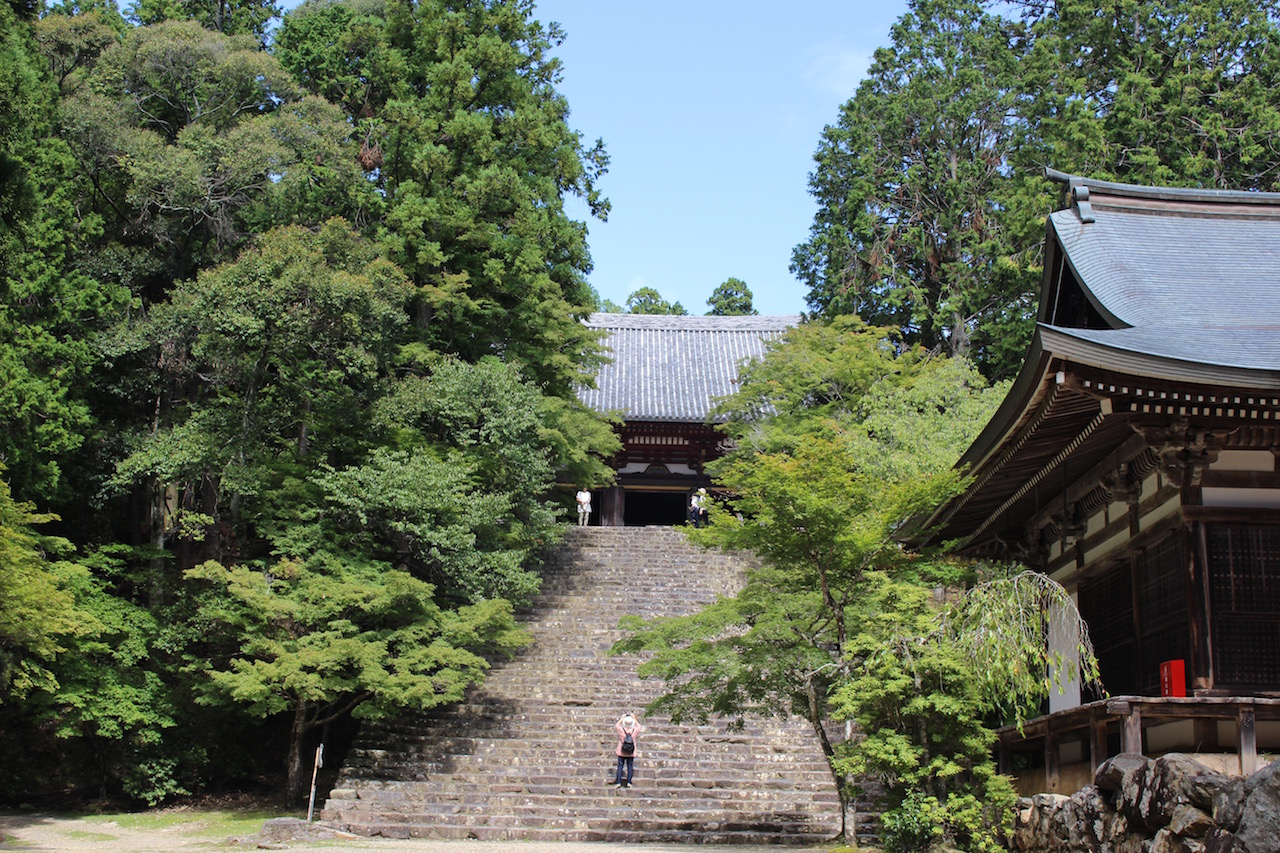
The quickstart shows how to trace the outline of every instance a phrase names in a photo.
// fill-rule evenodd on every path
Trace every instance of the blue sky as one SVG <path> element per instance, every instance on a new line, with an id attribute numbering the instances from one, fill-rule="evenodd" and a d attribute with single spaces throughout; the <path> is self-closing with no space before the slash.
<path id="1" fill-rule="evenodd" d="M 570 125 L 589 142 L 602 137 L 613 161 L 600 186 L 614 206 L 605 224 L 588 218 L 584 207 L 572 208 L 573 217 L 587 220 L 595 268 L 589 279 L 600 294 L 620 304 L 638 287 L 650 286 L 696 315 L 707 312 L 706 298 L 730 275 L 745 280 L 762 315 L 805 311 L 805 288 L 788 270 L 792 248 L 806 238 L 815 210 L 806 182 L 823 127 L 837 121 L 839 107 L 852 95 L 876 48 L 888 43 L 890 26 L 906 9 L 905 0 L 800 0 L 792 4 L 711 0 L 620 2 L 616 0 L 537 0 L 536 18 L 561 23 L 568 37 L 554 53 L 562 59 L 564 78 L 560 86 L 571 107 Z"/>

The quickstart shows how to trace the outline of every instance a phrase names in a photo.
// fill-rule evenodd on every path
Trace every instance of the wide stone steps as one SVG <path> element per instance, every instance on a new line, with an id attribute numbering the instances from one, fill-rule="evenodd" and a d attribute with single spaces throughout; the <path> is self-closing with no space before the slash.
<path id="1" fill-rule="evenodd" d="M 638 711 L 662 693 L 663 684 L 637 678 L 638 657 L 606 653 L 623 634 L 617 623 L 626 615 L 649 617 L 690 613 L 741 587 L 745 565 L 740 559 L 691 547 L 680 532 L 665 528 L 574 528 L 545 565 L 542 592 L 520 616 L 535 642 L 515 660 L 494 666 L 483 686 L 455 708 L 365 726 L 321 812 L 323 820 L 361 834 L 406 838 L 683 842 L 756 844 L 822 842 L 839 832 L 839 802 L 827 764 L 806 721 L 750 718 L 740 731 L 722 722 L 678 726 L 661 717 L 645 718 L 632 789 L 611 788 L 615 761 L 613 723 L 624 711 Z"/>

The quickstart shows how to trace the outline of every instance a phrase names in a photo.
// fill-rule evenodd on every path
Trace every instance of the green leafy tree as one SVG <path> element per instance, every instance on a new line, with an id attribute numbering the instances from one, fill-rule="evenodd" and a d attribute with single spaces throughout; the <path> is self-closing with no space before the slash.
<path id="1" fill-rule="evenodd" d="M 259 515 L 272 516 L 259 501 L 286 471 L 352 459 L 365 451 L 369 407 L 380 395 L 381 383 L 390 372 L 404 326 L 408 284 L 396 266 L 378 258 L 371 245 L 359 239 L 345 222 L 335 219 L 316 232 L 296 226 L 274 230 L 236 260 L 177 287 L 170 302 L 155 307 L 141 324 L 122 331 L 115 344 L 122 355 L 139 353 L 154 359 L 152 397 L 157 418 L 135 437 L 135 449 L 119 464 L 114 481 L 121 487 L 138 487 L 151 496 L 150 542 L 159 548 L 202 537 L 202 555 L 216 560 L 250 540 Z M 201 559 L 199 552 L 186 551 L 187 566 Z"/>
<path id="2" fill-rule="evenodd" d="M 90 571 L 77 576 L 71 588 L 78 606 L 91 618 L 90 627 L 70 638 L 56 665 L 58 688 L 31 697 L 24 711 L 34 720 L 37 731 L 51 733 L 58 758 L 53 781 L 68 786 L 91 782 L 102 800 L 122 792 L 129 800 L 155 806 L 169 797 L 193 793 L 203 763 L 191 748 L 192 733 L 184 730 L 177 695 L 182 692 L 171 666 L 176 661 L 166 642 L 164 620 L 178 617 L 175 611 L 151 610 L 133 593 L 127 548 L 108 546 L 81 560 Z"/>
<path id="3" fill-rule="evenodd" d="M 281 61 L 307 89 L 343 107 L 360 143 L 357 158 L 385 199 L 381 237 L 391 256 L 409 275 L 415 288 L 411 311 L 416 330 L 412 358 L 426 365 L 432 353 L 446 353 L 474 363 L 495 355 L 543 390 L 543 425 L 559 475 L 571 482 L 606 483 L 612 471 L 603 463 L 619 446 L 609 425 L 578 402 L 577 387 L 590 384 L 603 357 L 598 334 L 579 322 L 599 301 L 585 277 L 590 268 L 585 225 L 567 218 L 563 199 L 574 194 L 585 199 L 594 215 L 604 219 L 610 206 L 595 187 L 608 162 L 601 142 L 589 148 L 567 124 L 568 105 L 555 88 L 560 79 L 560 62 L 548 53 L 563 34 L 530 18 L 532 3 L 509 0 L 496 3 L 305 3 L 287 15 L 276 41 Z"/>
<path id="4" fill-rule="evenodd" d="M 272 0 L 213 0 L 207 3 L 196 0 L 133 0 L 129 6 L 130 18 L 143 25 L 159 24 L 168 21 L 192 20 L 208 29 L 227 35 L 251 35 L 262 46 L 267 45 L 269 24 L 281 15 L 281 7 Z"/>
<path id="5" fill-rule="evenodd" d="M 690 534 L 700 543 L 759 554 L 764 564 L 749 573 L 745 590 L 695 616 L 630 626 L 637 632 L 617 649 L 656 653 L 639 671 L 666 679 L 668 692 L 653 705 L 679 718 L 704 719 L 708 714 L 795 713 L 809 720 L 831 759 L 837 755 L 823 728 L 831 688 L 850 676 L 850 643 L 872 614 L 865 588 L 871 575 L 886 575 L 902 581 L 955 582 L 962 571 L 944 561 L 923 561 L 897 544 L 906 521 L 955 492 L 963 481 L 949 466 L 993 411 L 1000 389 L 991 390 L 972 367 L 961 361 L 930 358 L 919 349 L 900 350 L 892 334 L 849 317 L 829 323 L 808 323 L 789 331 L 763 361 L 744 367 L 740 390 L 719 406 L 735 449 L 714 465 L 714 477 L 732 501 L 732 513 L 713 507 L 710 527 Z"/>
<path id="6" fill-rule="evenodd" d="M 0 478 L 0 598 L 5 604 L 0 610 L 0 703 L 23 699 L 36 690 L 55 691 L 58 683 L 52 667 L 57 655 L 65 650 L 68 639 L 94 627 L 95 621 L 77 607 L 72 585 L 88 572 L 83 566 L 60 558 L 70 549 L 68 541 L 36 534 L 34 527 L 56 519 L 51 515 L 36 513 L 30 504 L 14 500 L 7 482 Z"/>
<path id="7" fill-rule="evenodd" d="M 1140 184 L 1270 190 L 1277 187 L 1276 151 L 1280 117 L 1272 96 L 1280 74 L 1280 9 L 1275 2 L 1164 3 L 1135 0 L 1102 7 L 1088 1 L 1002 5 L 974 0 L 922 0 L 912 3 L 892 31 L 892 44 L 878 51 L 867 78 L 821 138 L 809 187 L 819 206 L 808 240 L 793 251 L 792 269 L 809 288 L 808 301 L 815 312 L 856 313 L 871 322 L 898 325 L 909 341 L 970 356 L 991 377 L 1015 373 L 1032 331 L 1045 214 L 1060 204 L 1060 192 L 1043 175 L 1045 168 Z M 1021 13 L 1012 21 L 992 13 L 996 9 Z"/>
<path id="8" fill-rule="evenodd" d="M 89 376 L 98 363 L 92 339 L 127 305 L 128 291 L 87 273 L 79 256 L 98 225 L 81 215 L 76 187 L 65 179 L 74 166 L 72 151 L 56 133 L 57 91 L 40 52 L 44 21 L 33 25 L 15 20 L 8 6 L 0 8 L 0 64 L 6 71 L 0 83 L 0 374 L 0 462 L 7 466 L 12 486 L 20 497 L 62 503 L 71 497 L 76 484 L 67 472 L 95 426 L 87 400 Z"/>
<path id="9" fill-rule="evenodd" d="M 972 357 L 994 375 L 1012 374 L 1029 338 L 1028 322 L 1039 275 L 1038 244 L 1018 240 L 1032 223 L 1020 218 L 1021 205 L 1012 203 L 1008 158 L 1020 136 L 1019 123 L 1010 120 L 1020 96 L 1018 68 L 1027 39 L 1021 25 L 987 14 L 979 0 L 915 0 L 892 30 L 892 45 L 878 50 L 868 76 L 841 111 L 838 123 L 824 130 L 809 187 L 819 206 L 808 240 L 794 250 L 792 269 L 809 287 L 809 306 L 822 313 L 855 313 L 872 323 L 898 326 L 910 343 Z M 998 344 L 998 352 L 986 353 L 987 344 Z"/>
<path id="10" fill-rule="evenodd" d="M 848 646 L 852 665 L 848 680 L 837 685 L 831 698 L 834 717 L 855 720 L 860 735 L 841 744 L 834 766 L 852 778 L 875 777 L 885 785 L 890 808 L 884 816 L 886 850 L 903 852 L 927 849 L 1000 850 L 1011 821 L 1014 796 L 1010 780 L 998 775 L 991 757 L 995 736 L 985 723 L 993 718 L 1018 724 L 1039 713 L 1046 694 L 1072 678 L 1099 689 L 1098 670 L 1086 627 L 1066 591 L 1049 577 L 1030 571 L 1011 573 L 1001 567 L 985 567 L 997 575 L 943 604 L 928 588 L 871 574 L 863 594 L 868 608 Z M 1048 635 L 1050 622 L 1075 641 L 1070 652 L 1056 652 Z"/>
<path id="11" fill-rule="evenodd" d="M 866 609 L 847 647 L 851 662 L 848 678 L 837 685 L 831 698 L 834 717 L 856 721 L 858 734 L 840 745 L 834 765 L 850 779 L 877 778 L 885 787 L 889 808 L 883 816 L 882 844 L 891 853 L 937 850 L 990 851 L 1003 850 L 1004 831 L 1011 828 L 1015 797 L 1011 781 L 997 773 L 991 755 L 996 735 L 984 725 L 990 709 L 973 660 L 967 656 L 971 643 L 950 643 L 939 629 L 940 607 L 931 590 L 919 584 L 896 581 L 883 573 L 869 574 L 862 592 Z"/>
<path id="12" fill-rule="evenodd" d="M 318 99 L 300 99 L 289 74 L 249 36 L 223 36 L 192 21 L 167 21 L 133 30 L 99 57 L 87 82 L 63 103 L 63 134 L 79 160 L 81 204 L 99 224 L 101 235 L 92 246 L 92 261 L 148 304 L 161 301 L 176 281 L 195 277 L 198 271 L 234 257 L 252 234 L 286 222 L 314 225 L 339 215 L 364 224 L 382 203 L 357 162 L 358 145 L 340 110 Z"/>
<path id="13" fill-rule="evenodd" d="M 688 311 L 678 302 L 667 302 L 656 289 L 649 287 L 642 287 L 631 293 L 626 300 L 626 313 L 657 315 L 687 315 Z"/>
<path id="14" fill-rule="evenodd" d="M 729 316 L 752 315 L 758 314 L 752 304 L 752 292 L 744 281 L 731 276 L 724 282 L 717 286 L 707 301 L 710 310 L 707 314 L 715 316 Z"/>
<path id="15" fill-rule="evenodd" d="M 548 497 L 554 485 L 553 447 L 544 439 L 542 394 L 507 364 L 489 358 L 474 366 L 449 357 L 432 366 L 429 374 L 402 379 L 377 406 L 376 422 L 390 434 L 391 445 L 402 449 L 377 448 L 363 464 L 322 474 L 321 481 L 332 503 L 348 508 L 353 532 L 392 564 L 405 566 L 452 599 L 471 602 L 501 597 L 524 603 L 537 590 L 538 577 L 532 570 L 538 549 L 558 536 L 557 514 Z"/>
<path id="16" fill-rule="evenodd" d="M 126 24 L 114 7 L 104 6 L 81 10 L 70 9 L 65 6 L 55 6 L 35 24 L 35 37 L 41 53 L 48 63 L 51 76 L 64 96 L 76 92 L 85 82 L 104 50 L 119 40 L 126 30 Z"/>
<path id="17" fill-rule="evenodd" d="M 1272 94 L 1280 80 L 1280 5 L 1272 0 L 1226 0 L 1214 3 L 1132 0 L 1103 7 L 1080 0 L 1026 7 L 1035 45 L 1025 64 L 1023 88 L 1029 95 L 1022 110 L 1030 126 L 1028 145 L 1016 158 L 1023 164 L 1048 164 L 1064 171 L 1147 185 L 1269 190 L 1280 188 L 1280 163 L 1275 154 L 1280 138 L 1280 108 Z"/>
<path id="18" fill-rule="evenodd" d="M 280 37 L 282 61 L 308 89 L 339 101 L 364 134 L 362 155 L 387 202 L 383 236 L 391 258 L 408 273 L 416 289 L 416 318 L 426 345 L 473 362 L 496 352 L 553 395 L 569 399 L 578 385 L 590 382 L 601 357 L 597 334 L 579 322 L 596 304 L 585 276 L 590 267 L 585 225 L 567 217 L 563 200 L 572 194 L 584 198 L 594 215 L 604 218 L 609 207 L 594 185 L 608 163 L 601 143 L 588 149 L 567 123 L 568 103 L 555 87 L 560 79 L 560 62 L 549 54 L 562 35 L 532 19 L 530 0 L 407 3 L 395 0 L 382 6 L 308 3 L 286 16 Z M 344 53 L 336 57 L 329 46 L 333 38 Z"/>
<path id="19" fill-rule="evenodd" d="M 443 609 L 434 602 L 432 587 L 405 572 L 355 553 L 337 554 L 318 549 L 306 555 L 284 557 L 263 568 L 207 563 L 188 572 L 188 578 L 208 585 L 200 616 L 211 631 L 235 639 L 231 647 L 192 661 L 192 668 L 209 679 L 204 701 L 215 702 L 225 694 L 259 718 L 287 713 L 292 719 L 286 792 L 289 803 L 299 801 L 304 791 L 303 759 L 308 736 L 347 713 L 374 720 L 405 709 L 423 710 L 461 699 L 467 687 L 479 681 L 488 666 L 486 655 L 508 652 L 527 642 L 526 634 L 516 625 L 509 602 L 496 599 L 456 609 Z"/>

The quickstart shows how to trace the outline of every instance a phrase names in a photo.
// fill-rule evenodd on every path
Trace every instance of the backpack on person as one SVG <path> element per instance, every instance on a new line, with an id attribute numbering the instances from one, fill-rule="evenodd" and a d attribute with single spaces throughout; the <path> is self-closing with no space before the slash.
<path id="1" fill-rule="evenodd" d="M 623 756 L 629 756 L 634 755 L 635 749 L 635 744 L 634 739 L 631 733 L 625 733 L 620 750 Z"/>

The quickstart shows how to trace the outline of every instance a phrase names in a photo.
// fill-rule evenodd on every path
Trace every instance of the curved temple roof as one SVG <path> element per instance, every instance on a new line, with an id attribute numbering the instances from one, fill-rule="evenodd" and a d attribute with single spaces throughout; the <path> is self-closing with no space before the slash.
<path id="1" fill-rule="evenodd" d="M 611 350 L 612 362 L 601 367 L 596 379 L 596 389 L 582 389 L 578 394 L 585 404 L 598 411 L 620 411 L 628 421 L 706 422 L 715 398 L 735 392 L 740 365 L 746 360 L 763 357 L 769 342 L 800 322 L 800 315 L 764 316 L 700 316 L 646 315 L 595 313 L 586 320 L 587 327 L 606 331 L 605 345 Z"/>
<path id="2" fill-rule="evenodd" d="M 1042 305 L 1040 319 L 1062 334 L 1103 347 L 1177 361 L 1263 371 L 1280 371 L 1280 194 L 1137 187 L 1053 173 L 1070 186 L 1072 205 L 1049 218 L 1049 241 L 1058 243 L 1063 258 L 1091 303 L 1110 328 L 1085 330 L 1053 325 L 1052 305 Z M 1280 388 L 1280 375 L 1262 380 Z"/>
<path id="3" fill-rule="evenodd" d="M 1022 525 L 1040 506 L 1050 482 L 1062 485 L 1084 476 L 1159 412 L 1202 420 L 1226 417 L 1275 424 L 1280 408 L 1280 194 L 1128 186 L 1050 172 L 1069 189 L 1071 206 L 1051 215 L 1046 228 L 1045 267 L 1037 329 L 1018 378 L 998 412 L 958 463 L 976 477 L 968 491 L 934 513 L 932 540 L 959 539 L 969 545 L 1018 539 Z"/>

